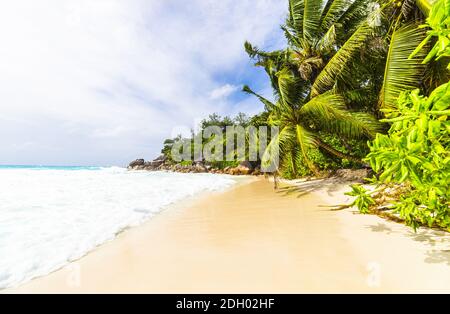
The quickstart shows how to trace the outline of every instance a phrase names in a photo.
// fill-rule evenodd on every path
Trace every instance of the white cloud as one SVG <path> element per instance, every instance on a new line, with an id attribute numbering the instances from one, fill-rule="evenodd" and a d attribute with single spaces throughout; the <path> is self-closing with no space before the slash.
<path id="1" fill-rule="evenodd" d="M 225 98 L 235 91 L 235 86 L 217 81 L 217 76 L 224 71 L 229 71 L 248 60 L 241 46 L 246 39 L 263 46 L 275 39 L 271 37 L 283 18 L 286 4 L 277 0 L 193 0 L 189 1 L 173 0 L 18 0 L 2 2 L 0 13 L 0 94 L 2 98 L 0 104 L 0 163 L 121 164 L 135 157 L 151 157 L 159 151 L 162 139 L 170 134 L 173 125 L 187 124 L 211 112 L 228 113 L 230 104 Z"/>
<path id="2" fill-rule="evenodd" d="M 235 92 L 239 89 L 239 86 L 237 86 L 229 84 L 225 84 L 225 85 L 219 87 L 213 90 L 210 94 L 210 98 L 213 100 L 226 98 Z"/>

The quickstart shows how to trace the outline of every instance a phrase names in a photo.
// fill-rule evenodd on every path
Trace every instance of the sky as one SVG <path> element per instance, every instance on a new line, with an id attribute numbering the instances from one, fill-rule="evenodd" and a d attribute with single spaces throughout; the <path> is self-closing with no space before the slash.
<path id="1" fill-rule="evenodd" d="M 158 156 L 164 139 L 174 136 L 184 129 L 195 127 L 201 119 L 214 112 L 224 115 L 233 115 L 239 112 L 254 114 L 264 109 L 257 99 L 241 92 L 242 85 L 247 84 L 260 93 L 271 96 L 270 87 L 262 69 L 255 67 L 242 47 L 245 40 L 267 50 L 281 48 L 285 43 L 280 27 L 287 13 L 287 1 L 273 0 L 90 0 L 13 0 L 0 3 L 0 164 L 29 165 L 85 165 L 124 166 L 136 158 L 151 159 Z"/>

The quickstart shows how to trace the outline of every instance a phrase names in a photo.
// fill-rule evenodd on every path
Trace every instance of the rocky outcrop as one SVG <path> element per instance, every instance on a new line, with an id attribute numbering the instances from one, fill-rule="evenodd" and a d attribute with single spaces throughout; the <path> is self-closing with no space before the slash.
<path id="1" fill-rule="evenodd" d="M 215 168 L 207 163 L 201 162 L 195 162 L 190 165 L 174 164 L 168 162 L 164 156 L 160 156 L 152 161 L 146 161 L 143 159 L 137 159 L 129 164 L 128 169 L 133 170 L 160 171 L 168 171 L 184 173 L 211 173 L 218 174 L 241 175 L 249 175 L 258 176 L 264 174 L 259 165 L 254 165 L 248 161 L 243 161 L 236 167 L 227 167 L 223 169 Z M 370 169 L 366 169 L 340 169 L 328 172 L 328 176 L 337 180 L 340 182 L 364 182 L 364 179 L 373 175 L 373 171 Z"/>
<path id="2" fill-rule="evenodd" d="M 248 161 L 243 161 L 236 167 L 227 167 L 223 169 L 214 168 L 207 163 L 201 162 L 195 162 L 190 165 L 174 164 L 168 163 L 164 156 L 160 156 L 152 161 L 146 161 L 143 159 L 137 159 L 129 164 L 128 169 L 133 170 L 160 171 L 168 171 L 184 173 L 209 173 L 218 174 L 241 175 L 252 175 L 256 176 L 264 174 L 258 165 L 254 165 Z M 343 182 L 364 182 L 365 178 L 369 177 L 373 174 L 371 169 L 340 169 L 328 172 L 328 176 L 339 180 Z"/>
<path id="3" fill-rule="evenodd" d="M 203 162 L 195 162 L 191 165 L 173 164 L 167 163 L 165 156 L 161 156 L 151 161 L 146 161 L 143 159 L 138 159 L 134 161 L 129 164 L 128 169 L 133 170 L 160 171 L 170 171 L 184 173 L 210 173 L 219 174 L 242 175 L 251 175 L 249 174 L 259 175 L 260 173 L 259 168 L 254 168 L 250 162 L 246 161 L 242 162 L 236 167 L 226 167 L 225 169 L 221 169 L 215 168 L 210 165 Z"/>
<path id="4" fill-rule="evenodd" d="M 129 167 L 130 168 L 134 168 L 139 166 L 143 166 L 145 164 L 145 160 L 143 159 L 137 159 L 133 161 L 129 164 L 128 168 Z"/>
<path id="5" fill-rule="evenodd" d="M 129 164 L 128 169 L 135 170 L 158 170 L 156 169 L 165 163 L 166 159 L 163 155 L 151 161 L 146 161 L 143 159 L 138 159 L 134 161 Z"/>
<path id="6" fill-rule="evenodd" d="M 254 169 L 252 164 L 248 161 L 244 161 L 240 163 L 238 167 L 235 168 L 235 172 L 240 175 L 247 175 L 251 174 Z"/>

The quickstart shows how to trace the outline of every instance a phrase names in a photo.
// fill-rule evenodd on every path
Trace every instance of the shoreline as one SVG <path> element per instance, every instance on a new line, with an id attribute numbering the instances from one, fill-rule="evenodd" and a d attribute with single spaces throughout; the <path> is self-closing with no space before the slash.
<path id="1" fill-rule="evenodd" d="M 163 209 L 142 221 L 122 228 L 116 231 L 112 237 L 90 249 L 83 254 L 54 268 L 47 273 L 38 274 L 30 278 L 25 279 L 20 282 L 8 287 L 0 287 L 0 294 L 27 284 L 35 280 L 49 276 L 56 272 L 57 272 L 66 267 L 70 267 L 71 264 L 75 264 L 80 260 L 102 248 L 104 246 L 116 240 L 120 236 L 135 228 L 138 228 L 159 215 L 166 211 L 169 211 L 177 208 L 180 206 L 186 206 L 199 200 L 205 199 L 213 195 L 225 192 L 257 179 L 251 176 L 246 176 L 232 177 L 228 175 L 224 175 L 231 179 L 234 183 L 220 190 L 205 190 L 199 193 L 187 196 L 182 199 L 174 201 L 166 205 Z M 165 172 L 164 170 L 159 172 Z"/>
<path id="2" fill-rule="evenodd" d="M 450 237 L 436 231 L 420 229 L 416 235 L 408 227 L 370 215 L 355 215 L 352 209 L 334 212 L 320 206 L 346 202 L 343 192 L 347 184 L 328 181 L 308 181 L 274 192 L 272 182 L 260 178 L 239 183 L 224 192 L 210 193 L 181 204 L 175 204 L 141 225 L 127 230 L 82 258 L 49 275 L 35 279 L 16 288 L 5 289 L 3 293 L 98 292 L 220 293 L 240 293 L 359 292 L 450 292 Z"/>

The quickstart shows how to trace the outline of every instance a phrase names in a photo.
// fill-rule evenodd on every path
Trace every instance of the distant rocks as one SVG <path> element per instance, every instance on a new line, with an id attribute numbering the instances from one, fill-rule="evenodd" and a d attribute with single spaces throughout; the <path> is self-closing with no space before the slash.
<path id="1" fill-rule="evenodd" d="M 259 167 L 254 167 L 250 161 L 243 161 L 236 167 L 227 167 L 224 169 L 215 168 L 208 163 L 200 162 L 195 162 L 189 165 L 183 165 L 182 163 L 174 164 L 168 163 L 165 157 L 161 155 L 157 158 L 151 161 L 146 161 L 143 159 L 137 159 L 129 164 L 128 169 L 131 170 L 162 171 L 168 171 L 184 173 L 208 173 L 219 174 L 242 175 L 260 175 L 261 173 Z"/>
<path id="2" fill-rule="evenodd" d="M 129 164 L 128 169 L 131 170 L 159 171 L 166 171 L 184 173 L 208 173 L 217 174 L 240 175 L 252 175 L 256 176 L 264 174 L 261 170 L 258 164 L 248 161 L 244 161 L 235 167 L 227 167 L 223 169 L 216 168 L 206 162 L 194 162 L 190 164 L 179 163 L 177 164 L 169 163 L 164 155 L 162 155 L 151 161 L 146 161 L 143 159 L 137 159 Z M 372 171 L 369 169 L 340 169 L 332 171 L 325 175 L 331 177 L 343 182 L 364 182 L 364 179 L 372 175 Z"/>
<path id="3" fill-rule="evenodd" d="M 129 165 L 130 168 L 134 168 L 139 166 L 143 166 L 145 164 L 145 160 L 143 159 L 136 159 L 136 160 L 131 162 Z"/>

